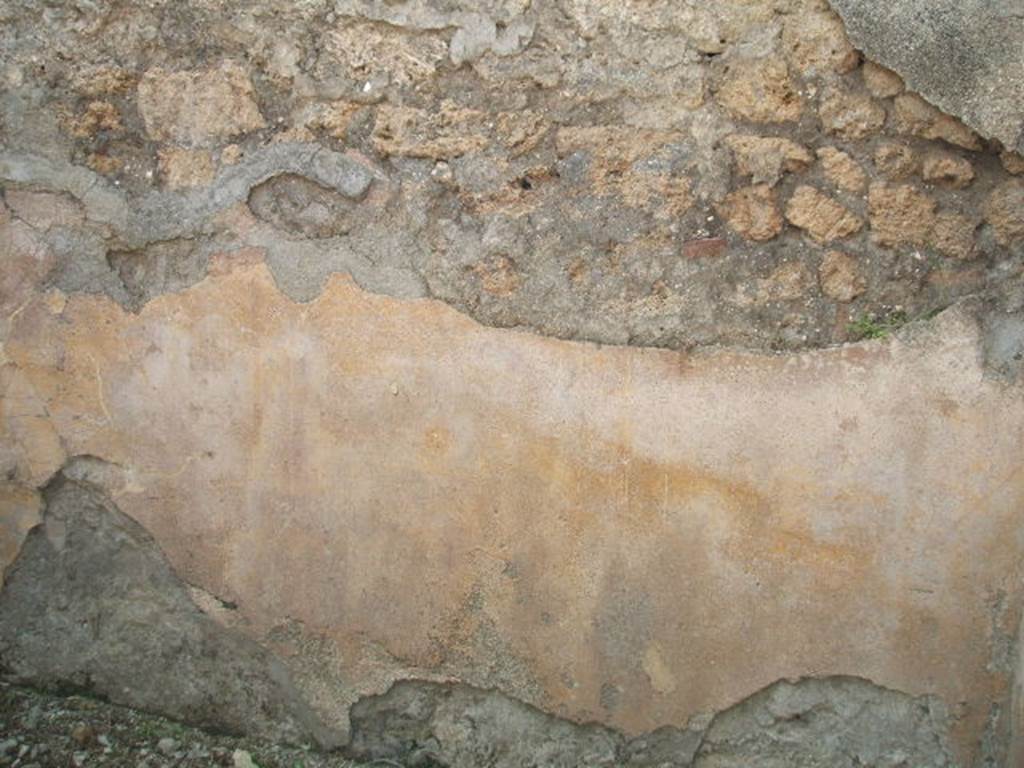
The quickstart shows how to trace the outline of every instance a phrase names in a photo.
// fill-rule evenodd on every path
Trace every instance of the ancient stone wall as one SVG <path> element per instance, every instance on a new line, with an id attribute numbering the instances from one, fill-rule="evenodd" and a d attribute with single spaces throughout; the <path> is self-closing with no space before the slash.
<path id="1" fill-rule="evenodd" d="M 1019 752 L 1024 498 L 1024 160 L 1009 133 L 991 128 L 993 109 L 1013 120 L 1014 48 L 979 74 L 977 90 L 948 93 L 871 35 L 862 2 L 811 0 L 488 0 L 292 0 L 288 2 L 0 1 L 0 667 L 11 680 L 76 688 L 197 723 L 350 749 L 358 757 L 452 765 L 742 766 L 755 759 L 805 765 L 1010 765 Z M 132 671 L 153 665 L 167 671 L 138 685 Z M 996 107 L 982 110 L 978 90 L 992 84 Z M 1004 15 L 1010 41 L 1024 21 Z"/>

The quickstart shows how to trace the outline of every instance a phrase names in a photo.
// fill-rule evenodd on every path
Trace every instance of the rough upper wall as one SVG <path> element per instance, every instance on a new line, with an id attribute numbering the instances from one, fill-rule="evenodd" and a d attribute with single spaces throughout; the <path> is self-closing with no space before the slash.
<path id="1" fill-rule="evenodd" d="M 280 287 L 297 300 L 310 300 L 332 271 L 347 271 L 369 290 L 442 299 L 487 324 L 525 327 L 560 337 L 672 347 L 719 344 L 775 349 L 829 345 L 934 313 L 965 294 L 988 294 L 1000 311 L 1019 311 L 1024 182 L 1012 179 L 1024 160 L 989 149 L 972 131 L 905 90 L 898 76 L 861 60 L 823 0 L 604 2 L 383 3 L 360 0 L 279 3 L 223 2 L 93 3 L 88 8 L 33 0 L 0 7 L 3 142 L 0 171 L 10 214 L 47 255 L 47 279 L 65 290 L 103 291 L 129 307 L 201 278 L 210 251 L 247 245 L 263 248 Z M 39 214 L 53 202 L 33 196 L 32 189 L 88 194 L 93 209 L 58 221 Z M 370 188 L 339 187 L 312 166 L 311 146 L 331 164 L 342 154 Z"/>

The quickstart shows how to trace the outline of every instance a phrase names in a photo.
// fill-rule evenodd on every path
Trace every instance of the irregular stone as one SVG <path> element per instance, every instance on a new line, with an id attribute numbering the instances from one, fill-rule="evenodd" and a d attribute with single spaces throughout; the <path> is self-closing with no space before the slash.
<path id="1" fill-rule="evenodd" d="M 365 106 L 356 102 L 338 101 L 324 107 L 320 113 L 313 119 L 312 124 L 314 128 L 323 130 L 334 139 L 345 140 L 348 129 L 357 113 Z"/>
<path id="2" fill-rule="evenodd" d="M 760 184 L 739 189 L 729 194 L 717 207 L 718 212 L 726 221 L 731 228 L 746 239 L 754 241 L 764 241 L 772 239 L 782 231 L 783 219 L 778 209 L 775 194 L 767 184 Z"/>
<path id="3" fill-rule="evenodd" d="M 823 293 L 832 300 L 839 302 L 846 303 L 851 301 L 863 294 L 867 287 L 867 283 L 859 269 L 857 259 L 847 254 L 835 250 L 827 252 L 823 258 L 818 271 L 819 284 Z"/>
<path id="4" fill-rule="evenodd" d="M 188 71 L 171 71 L 160 68 L 149 69 L 138 82 L 137 93 L 139 109 L 149 136 L 158 141 L 172 141 L 185 146 L 208 147 L 220 141 L 264 127 L 265 123 L 254 98 L 253 87 L 245 70 L 237 64 L 229 62 L 218 67 Z"/>
<path id="5" fill-rule="evenodd" d="M 431 78 L 448 57 L 448 46 L 440 35 L 429 34 L 411 35 L 399 27 L 353 18 L 349 23 L 336 25 L 323 37 L 319 65 L 326 72 L 339 67 L 360 84 L 386 81 L 401 86 L 422 82 Z"/>
<path id="6" fill-rule="evenodd" d="M 72 74 L 71 84 L 73 89 L 84 96 L 91 97 L 109 96 L 115 94 L 125 94 L 135 83 L 135 77 L 133 73 L 123 68 L 109 65 L 100 65 L 93 67 L 86 67 L 79 69 Z"/>
<path id="7" fill-rule="evenodd" d="M 932 236 L 932 242 L 935 248 L 945 255 L 960 259 L 968 259 L 976 255 L 974 234 L 977 227 L 977 222 L 960 213 L 948 211 L 943 211 L 936 216 Z"/>
<path id="8" fill-rule="evenodd" d="M 80 723 L 73 728 L 70 735 L 73 740 L 81 747 L 88 747 L 93 746 L 96 742 L 96 734 L 93 728 L 89 725 Z"/>
<path id="9" fill-rule="evenodd" d="M 1000 160 L 1003 167 L 1007 172 L 1013 175 L 1019 175 L 1024 174 L 1024 155 L 1014 152 L 1005 151 L 1000 154 Z"/>
<path id="10" fill-rule="evenodd" d="M 879 131 L 885 123 L 886 111 L 868 95 L 848 92 L 838 89 L 830 89 L 824 95 L 818 110 L 823 130 L 846 139 L 862 139 Z"/>
<path id="11" fill-rule="evenodd" d="M 952 153 L 941 151 L 934 151 L 925 155 L 922 164 L 922 178 L 926 181 L 941 186 L 954 189 L 963 189 L 970 185 L 975 176 L 974 168 L 968 160 Z"/>
<path id="12" fill-rule="evenodd" d="M 878 687 L 860 678 L 833 678 L 778 682 L 716 717 L 708 729 L 693 764 L 694 768 L 739 768 L 752 765 L 803 766 L 807 768 L 851 768 L 862 765 L 909 765 L 953 768 L 957 762 L 945 736 L 950 716 L 941 702 L 929 697 L 917 698 Z"/>
<path id="13" fill-rule="evenodd" d="M 812 187 L 804 185 L 797 187 L 787 204 L 785 214 L 788 221 L 795 226 L 804 230 L 817 242 L 825 243 L 844 238 L 860 230 L 863 224 L 858 217 L 833 199 Z"/>
<path id="14" fill-rule="evenodd" d="M 984 211 L 986 220 L 995 230 L 997 240 L 1004 245 L 1010 245 L 1024 239 L 1024 181 L 1014 179 L 1003 183 L 994 189 L 986 199 Z"/>
<path id="15" fill-rule="evenodd" d="M 214 623 L 197 609 L 151 537 L 138 524 L 122 514 L 96 486 L 61 475 L 45 487 L 43 525 L 32 529 L 0 592 L 0 658 L 14 681 L 28 681 L 43 687 L 75 686 L 118 703 L 234 733 L 251 733 L 289 741 L 314 738 L 331 745 L 332 738 L 293 689 L 283 666 L 256 644 Z"/>
<path id="16" fill-rule="evenodd" d="M 621 176 L 618 184 L 614 185 L 626 204 L 634 207 L 652 209 L 655 220 L 675 221 L 693 206 L 694 200 L 690 180 L 673 174 L 652 172 L 641 168 L 628 170 Z M 606 178 L 605 183 L 611 180 Z"/>
<path id="17" fill-rule="evenodd" d="M 862 67 L 862 77 L 865 85 L 869 92 L 877 98 L 886 98 L 893 97 L 903 92 L 904 88 L 904 83 L 898 74 L 872 61 L 865 60 Z"/>
<path id="18" fill-rule="evenodd" d="M 674 131 L 657 131 L 619 125 L 601 125 L 597 126 L 583 126 L 561 127 L 555 132 L 555 148 L 559 157 L 565 157 L 577 152 L 585 152 L 597 161 L 598 171 L 591 170 L 591 177 L 597 180 L 598 176 L 605 176 L 610 173 L 621 174 L 638 161 L 656 154 L 668 146 L 685 141 L 685 135 Z"/>
<path id="19" fill-rule="evenodd" d="M 826 178 L 841 190 L 853 193 L 860 193 L 867 187 L 867 177 L 860 165 L 848 154 L 834 147 L 821 147 L 816 154 L 822 164 L 822 168 Z"/>
<path id="20" fill-rule="evenodd" d="M 737 118 L 757 123 L 775 123 L 799 120 L 803 107 L 800 96 L 789 76 L 788 68 L 784 60 L 777 58 L 751 59 L 741 58 L 730 62 L 728 70 L 717 92 L 717 101 Z"/>
<path id="21" fill-rule="evenodd" d="M 473 61 L 490 51 L 499 56 L 508 56 L 520 52 L 530 44 L 535 30 L 535 22 L 533 18 L 523 15 L 510 19 L 501 19 L 501 27 L 497 25 L 496 20 L 479 14 L 465 14 L 459 19 L 461 23 L 452 38 L 449 50 L 451 60 L 457 66 L 466 61 Z"/>
<path id="22" fill-rule="evenodd" d="M 383 105 L 377 110 L 373 134 L 374 147 L 384 155 L 403 155 L 443 160 L 482 150 L 491 144 L 492 138 L 482 125 L 487 118 L 485 113 L 458 107 L 450 102 L 445 102 L 437 113 L 414 108 Z"/>
<path id="23" fill-rule="evenodd" d="M 808 290 L 814 283 L 813 277 L 805 265 L 798 261 L 790 261 L 782 264 L 773 269 L 769 276 L 760 282 L 758 290 L 759 300 L 763 302 L 774 301 L 793 301 L 804 297 Z"/>
<path id="24" fill-rule="evenodd" d="M 773 186 L 778 182 L 784 172 L 795 173 L 806 169 L 813 161 L 813 156 L 806 148 L 788 139 L 735 134 L 727 137 L 726 142 L 733 153 L 737 172 L 743 176 L 749 176 L 755 184 L 763 183 Z"/>
<path id="25" fill-rule="evenodd" d="M 796 70 L 805 75 L 824 74 L 832 72 L 842 74 L 852 71 L 859 63 L 859 56 L 848 40 L 843 24 L 837 15 L 830 10 L 809 9 L 793 16 L 784 28 L 783 43 L 789 60 Z"/>
<path id="26" fill-rule="evenodd" d="M 83 112 L 72 120 L 70 126 L 70 133 L 77 138 L 90 138 L 101 132 L 116 131 L 122 128 L 120 111 L 112 104 L 104 101 L 92 101 L 87 104 Z"/>
<path id="27" fill-rule="evenodd" d="M 957 146 L 976 151 L 982 148 L 981 140 L 976 134 L 953 117 L 943 113 L 916 94 L 907 92 L 896 97 L 894 103 L 895 125 L 898 131 L 931 140 L 942 140 Z"/>
<path id="28" fill-rule="evenodd" d="M 1024 136 L 1024 27 L 1017 0 L 970 1 L 947 0 L 830 0 L 844 20 L 849 34 L 855 45 L 873 59 L 898 72 L 911 88 L 948 113 L 956 116 L 984 135 L 999 140 L 1006 147 L 1019 149 Z"/>
<path id="29" fill-rule="evenodd" d="M 885 175 L 894 180 L 901 180 L 909 177 L 917 172 L 919 165 L 918 159 L 911 148 L 905 144 L 893 142 L 883 142 L 877 147 L 873 158 L 876 168 Z"/>
<path id="30" fill-rule="evenodd" d="M 117 174 L 122 170 L 124 163 L 120 158 L 111 155 L 104 152 L 90 153 L 87 157 L 86 164 L 89 168 L 98 173 L 107 176 L 112 176 Z"/>
<path id="31" fill-rule="evenodd" d="M 657 220 L 675 220 L 693 205 L 694 200 L 689 179 L 659 170 L 656 165 L 642 162 L 684 142 L 682 134 L 671 131 L 657 131 L 621 126 L 591 126 L 586 127 L 560 128 L 555 135 L 555 148 L 560 157 L 574 156 L 585 162 L 585 171 L 589 188 L 594 194 L 619 198 L 628 205 L 640 208 L 651 207 Z"/>
<path id="32" fill-rule="evenodd" d="M 352 214 L 358 203 L 346 196 L 302 176 L 294 174 L 284 174 L 274 177 L 253 188 L 249 196 L 248 206 L 256 217 L 296 237 L 319 238 L 336 237 L 348 233 L 353 225 Z"/>
<path id="33" fill-rule="evenodd" d="M 882 182 L 870 184 L 868 198 L 869 216 L 872 238 L 877 244 L 889 246 L 905 244 L 923 246 L 927 243 L 936 219 L 936 202 L 912 186 L 906 185 L 894 185 Z"/>
<path id="34" fill-rule="evenodd" d="M 520 326 L 560 337 L 679 348 L 717 343 L 773 348 L 781 319 L 719 301 L 722 285 L 751 285 L 752 270 L 799 239 L 792 231 L 766 249 L 738 241 L 720 258 L 684 266 L 675 260 L 688 241 L 726 232 L 713 207 L 736 187 L 759 182 L 736 175 L 725 139 L 736 132 L 776 135 L 816 149 L 824 140 L 808 109 L 797 124 L 753 128 L 708 102 L 733 59 L 786 61 L 792 87 L 814 101 L 830 85 L 868 94 L 858 72 L 842 78 L 827 69 L 836 25 L 823 0 L 728 0 L 726 4 L 669 3 L 531 8 L 462 8 L 492 19 L 497 45 L 502 28 L 528 14 L 538 33 L 521 55 L 502 56 L 492 47 L 458 69 L 447 62 L 449 41 L 464 24 L 436 4 L 349 3 L 329 10 L 335 18 L 314 19 L 308 3 L 265 18 L 254 8 L 227 19 L 219 6 L 186 0 L 180 15 L 159 6 L 139 6 L 124 26 L 155 35 L 139 59 L 131 34 L 111 34 L 112 48 L 100 53 L 100 37 L 61 49 L 74 62 L 37 71 L 29 60 L 39 42 L 30 29 L 1 76 L 20 90 L 5 102 L 4 165 L 27 154 L 48 110 L 79 114 L 90 101 L 104 100 L 123 112 L 124 135 L 110 141 L 39 143 L 43 158 L 16 161 L 42 178 L 60 166 L 62 180 L 91 153 L 110 159 L 111 182 L 80 176 L 75 188 L 115 198 L 130 227 L 85 225 L 82 232 L 51 235 L 61 245 L 59 273 L 52 280 L 65 291 L 103 290 L 130 309 L 138 305 L 105 267 L 104 252 L 140 252 L 153 240 L 232 240 L 261 250 L 285 291 L 301 301 L 316 295 L 329 273 L 348 270 L 362 287 L 408 296 L 432 294 L 487 324 Z M 232 55 L 250 77 L 268 126 L 222 152 L 223 141 L 207 148 L 219 172 L 208 184 L 168 191 L 157 165 L 157 152 L 183 147 L 149 140 L 130 92 L 88 97 L 68 87 L 76 71 L 115 61 L 136 79 L 148 66 L 201 72 L 215 67 Z M 284 172 L 309 177 L 308 162 L 321 156 L 314 141 L 341 152 L 380 181 L 343 243 L 319 242 L 254 222 L 243 204 L 251 189 Z M 417 157 L 375 154 L 371 134 L 380 105 L 415 109 L 425 121 L 443 111 L 444 98 L 475 115 L 466 128 L 490 141 L 485 149 L 456 157 L 436 177 Z M 584 149 L 553 158 L 555 133 L 602 126 L 619 130 L 615 154 Z M 522 278 L 519 288 L 495 302 L 472 268 L 503 255 L 513 259 Z M 810 333 L 790 346 L 817 347 L 842 340 L 826 301 L 808 307 L 803 321 Z M 942 296 L 908 280 L 889 290 L 886 298 L 925 314 L 962 294 L 957 287 Z M 288 138 L 307 138 L 288 162 L 249 163 Z M 621 150 L 648 131 L 677 135 L 645 155 Z M 863 217 L 862 205 L 824 181 L 817 167 L 806 179 Z M 988 161 L 976 165 L 985 182 L 957 207 L 969 215 L 990 186 Z M 639 304 L 659 280 L 675 304 Z M 586 263 L 588 280 L 561 282 L 570 263 Z M 851 146 L 832 140 L 863 163 L 873 146 Z M 507 245 L 481 243 L 483 233 L 499 227 Z M 986 294 L 1006 277 L 998 270 L 976 288 Z M 54 19 L 50 29 L 71 38 L 70 21 Z M 804 260 L 815 270 L 820 254 L 804 246 Z M 21 35 L 23 21 L 11 20 L 6 34 Z M 566 34 L 578 18 L 587 35 Z M 203 38 L 189 48 L 185 26 Z M 436 16 L 422 29 L 409 19 Z"/>
<path id="35" fill-rule="evenodd" d="M 174 147 L 160 149 L 158 155 L 159 169 L 166 185 L 171 189 L 182 189 L 201 186 L 208 184 L 212 181 L 215 172 L 214 163 L 208 150 L 193 150 Z"/>

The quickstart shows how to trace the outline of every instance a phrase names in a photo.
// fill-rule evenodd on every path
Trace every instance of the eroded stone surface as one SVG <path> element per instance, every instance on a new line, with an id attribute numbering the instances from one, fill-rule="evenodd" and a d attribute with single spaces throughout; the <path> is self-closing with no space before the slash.
<path id="1" fill-rule="evenodd" d="M 436 302 L 395 300 L 366 294 L 336 276 L 311 304 L 295 304 L 277 291 L 265 267 L 240 256 L 214 260 L 213 276 L 179 293 L 153 298 L 135 316 L 104 297 L 71 296 L 62 307 L 39 298 L 18 314 L 5 346 L 7 358 L 29 382 L 66 450 L 118 463 L 124 473 L 106 484 L 117 505 L 147 528 L 182 578 L 236 606 L 234 621 L 282 655 L 303 694 L 333 726 L 343 729 L 348 703 L 407 677 L 455 679 L 502 690 L 556 715 L 603 722 L 634 734 L 724 708 L 780 678 L 845 670 L 894 689 L 962 703 L 950 737 L 960 756 L 971 754 L 993 706 L 1008 694 L 1009 674 L 993 663 L 987 636 L 1016 627 L 1018 606 L 991 613 L 993 595 L 1017 578 L 1020 559 L 1014 536 L 1024 492 L 1016 452 L 1024 429 L 1024 403 L 1018 390 L 984 377 L 973 323 L 956 312 L 910 338 L 788 358 L 729 353 L 699 355 L 575 344 L 481 327 Z M 7 436 L 21 467 L 28 447 Z"/>
<path id="2" fill-rule="evenodd" d="M 840 302 L 848 302 L 853 300 L 865 290 L 865 281 L 861 275 L 855 258 L 838 251 L 829 251 L 823 259 L 819 271 L 819 278 L 823 292 L 831 298 Z"/>
<path id="3" fill-rule="evenodd" d="M 310 301 L 333 272 L 348 273 L 365 289 L 397 296 L 434 296 L 491 326 L 528 328 L 562 338 L 686 349 L 713 344 L 777 350 L 842 344 L 848 325 L 866 316 L 926 317 L 967 295 L 981 295 L 995 311 L 1017 311 L 1012 286 L 1024 267 L 1020 245 L 984 230 L 968 245 L 992 191 L 1006 182 L 1014 166 L 995 163 L 996 150 L 854 50 L 839 18 L 823 0 L 739 0 L 622 5 L 616 2 L 499 3 L 482 9 L 473 3 L 284 3 L 98 3 L 86 24 L 57 4 L 43 26 L 26 0 L 13 0 L 3 9 L 0 177 L 4 196 L 53 195 L 81 207 L 80 216 L 31 234 L 47 257 L 39 278 L 63 291 L 103 292 L 130 308 L 203 273 L 210 251 L 253 248 L 263 251 L 280 287 L 297 300 Z M 778 216 L 798 188 L 817 188 L 866 226 L 844 237 L 843 246 L 861 259 L 865 290 L 839 312 L 816 280 L 805 281 L 799 305 L 781 306 L 761 287 L 781 262 L 802 261 L 801 275 L 815 273 L 830 244 Z M 935 195 L 941 222 L 919 241 L 895 241 L 872 231 L 862 190 L 885 179 Z M 184 279 L 157 277 L 145 288 L 125 284 L 120 255 L 150 253 L 183 240 L 195 245 L 175 269 Z M 928 161 L 950 143 L 967 150 L 955 168 Z M 695 243 L 723 243 L 712 258 L 693 258 Z M 254 222 L 236 207 L 254 202 Z"/>
<path id="4" fill-rule="evenodd" d="M 786 218 L 790 223 L 806 231 L 816 242 L 825 243 L 844 238 L 860 230 L 863 225 L 859 219 L 837 202 L 813 187 L 801 186 L 795 190 L 786 207 Z"/>
<path id="5" fill-rule="evenodd" d="M 755 241 L 765 241 L 774 238 L 783 230 L 783 218 L 779 210 L 776 195 L 767 184 L 760 184 L 737 190 L 726 197 L 719 208 L 719 212 L 731 228 L 747 239 Z"/>
<path id="6" fill-rule="evenodd" d="M 881 690 L 864 680 L 838 678 L 778 683 L 715 718 L 709 726 L 694 764 L 695 768 L 739 768 L 750 765 L 809 766 L 839 766 L 850 768 L 865 765 L 909 765 L 943 767 L 956 764 L 943 737 L 948 714 L 941 702 L 924 698 L 916 700 L 892 691 Z"/>
<path id="7" fill-rule="evenodd" d="M 75 688 L 107 699 L 227 732 L 255 734 L 287 741 L 315 741 L 327 747 L 335 743 L 331 735 L 303 703 L 280 663 L 249 639 L 224 628 L 203 614 L 193 603 L 151 537 L 138 524 L 121 514 L 104 494 L 82 477 L 97 471 L 85 459 L 48 484 L 43 494 L 45 505 L 42 523 L 31 530 L 17 560 L 7 569 L 0 599 L 0 662 L 11 679 L 49 688 Z"/>
<path id="8" fill-rule="evenodd" d="M 839 677 L 779 682 L 711 718 L 696 717 L 687 729 L 666 728 L 629 740 L 595 724 L 577 725 L 558 720 L 501 694 L 465 686 L 413 681 L 399 682 L 382 695 L 363 699 L 353 707 L 351 754 L 360 759 L 469 768 L 485 765 L 500 768 L 527 765 L 549 768 L 564 766 L 604 766 L 620 768 L 715 768 L 756 765 L 804 766 L 818 768 L 908 764 L 941 768 L 955 764 L 946 739 L 948 715 L 940 702 L 924 697 L 917 699 L 856 679 Z"/>
<path id="9" fill-rule="evenodd" d="M 351 717 L 353 733 L 349 749 L 357 759 L 403 761 L 421 764 L 436 764 L 460 768 L 486 765 L 502 768 L 527 764 L 542 766 L 618 766 L 622 739 L 611 730 L 595 725 L 581 727 L 555 718 L 496 692 L 474 689 L 464 685 L 449 686 L 426 682 L 402 682 L 393 686 L 384 696 L 363 699 L 353 707 Z M 677 765 L 686 766 L 690 761 L 678 761 Z"/>
<path id="10" fill-rule="evenodd" d="M 155 68 L 147 71 L 139 81 L 138 90 L 139 109 L 149 135 L 158 140 L 169 140 L 185 146 L 206 146 L 220 139 L 227 138 L 263 127 L 264 122 L 254 98 L 254 93 L 247 72 L 235 62 L 227 62 L 220 67 L 196 71 L 177 71 Z"/>
<path id="11" fill-rule="evenodd" d="M 833 147 L 822 147 L 816 153 L 822 164 L 824 174 L 829 181 L 841 190 L 854 193 L 862 192 L 865 188 L 867 183 L 867 177 L 863 170 L 850 155 Z"/>
<path id="12" fill-rule="evenodd" d="M 996 236 L 1001 242 L 1008 243 L 1016 242 L 1024 239 L 1024 181 L 1010 181 L 996 188 L 990 195 L 986 203 L 985 213 L 986 218 L 996 231 Z"/>
<path id="13" fill-rule="evenodd" d="M 733 135 L 726 139 L 734 155 L 738 173 L 752 178 L 753 182 L 774 185 L 778 182 L 784 172 L 795 172 L 804 170 L 813 162 L 813 156 L 806 148 L 788 139 L 782 138 L 741 135 Z"/>

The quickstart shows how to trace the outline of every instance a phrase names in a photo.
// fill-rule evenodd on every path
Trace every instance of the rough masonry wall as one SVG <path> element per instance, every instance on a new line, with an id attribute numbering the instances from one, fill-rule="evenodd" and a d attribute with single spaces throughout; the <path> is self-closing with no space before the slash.
<path id="1" fill-rule="evenodd" d="M 437 297 L 490 325 L 526 327 L 559 337 L 682 348 L 711 343 L 783 349 L 820 346 L 857 338 L 872 327 L 929 317 L 963 295 L 983 292 L 1014 311 L 1023 300 L 1006 285 L 1020 275 L 1024 183 L 1010 176 L 1024 167 L 1020 155 L 1003 153 L 905 88 L 897 75 L 861 60 L 823 0 L 607 2 L 390 3 L 350 0 L 346 2 L 100 4 L 87 10 L 68 3 L 6 2 L 2 8 L 4 175 L 13 185 L 5 197 L 15 219 L 31 227 L 34 199 L 17 186 L 79 193 L 87 186 L 94 205 L 88 219 L 35 222 L 51 261 L 36 266 L 63 290 L 99 291 L 132 308 L 156 293 L 199 280 L 210 252 L 246 244 L 262 248 L 282 290 L 301 302 L 316 296 L 330 271 L 349 271 L 364 288 L 396 295 Z M 367 190 L 314 172 L 313 148 L 320 159 L 342 153 L 374 181 Z M 129 210 L 96 215 L 100 200 Z"/>
<path id="2" fill-rule="evenodd" d="M 15 680 L 76 687 L 194 721 L 331 745 L 347 740 L 360 757 L 519 766 L 515 727 L 550 745 L 549 766 L 608 760 L 631 765 L 738 766 L 758 757 L 808 764 L 1006 765 L 1019 745 L 1024 409 L 1020 382 L 1024 345 L 1024 158 L 934 107 L 851 47 L 839 17 L 817 0 L 485 2 L 7 2 L 0 4 L 0 484 L 0 667 Z M 157 657 L 184 671 L 139 688 L 122 676 Z M 142 616 L 165 622 L 158 637 L 137 629 Z M 221 658 L 241 687 L 218 683 Z M 121 645 L 98 654 L 95 637 Z"/>

